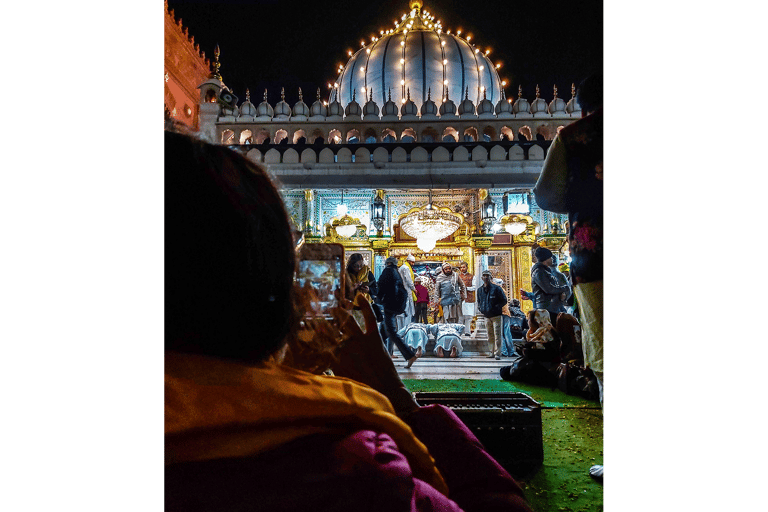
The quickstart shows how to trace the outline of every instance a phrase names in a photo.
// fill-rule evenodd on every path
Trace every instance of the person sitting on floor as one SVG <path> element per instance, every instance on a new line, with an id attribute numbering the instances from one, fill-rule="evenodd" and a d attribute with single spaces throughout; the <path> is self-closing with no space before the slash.
<path id="1" fill-rule="evenodd" d="M 401 381 L 378 332 L 371 304 L 359 295 L 355 298 L 366 323 L 362 330 L 346 309 L 334 308 L 335 322 L 303 317 L 308 303 L 299 301 L 294 281 L 297 261 L 288 215 L 278 190 L 262 167 L 224 146 L 209 144 L 171 133 L 165 133 L 165 323 L 165 444 L 165 512 L 214 512 L 240 510 L 296 511 L 370 511 L 531 512 L 516 481 L 486 452 L 475 436 L 450 409 L 440 406 L 420 407 Z M 335 376 L 322 375 L 329 368 Z"/>

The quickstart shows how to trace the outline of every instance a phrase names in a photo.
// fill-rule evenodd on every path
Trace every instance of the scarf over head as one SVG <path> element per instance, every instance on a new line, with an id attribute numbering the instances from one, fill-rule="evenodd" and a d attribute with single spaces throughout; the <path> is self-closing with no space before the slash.
<path id="1" fill-rule="evenodd" d="M 317 433 L 352 433 L 359 430 L 369 429 L 388 434 L 408 460 L 415 477 L 425 481 L 444 494 L 448 494 L 447 486 L 425 446 L 396 414 L 389 400 L 383 395 L 369 387 L 350 379 L 312 374 L 268 361 L 254 366 L 202 356 L 167 352 L 165 360 L 165 464 L 181 462 L 256 455 L 281 446 L 293 440 Z"/>

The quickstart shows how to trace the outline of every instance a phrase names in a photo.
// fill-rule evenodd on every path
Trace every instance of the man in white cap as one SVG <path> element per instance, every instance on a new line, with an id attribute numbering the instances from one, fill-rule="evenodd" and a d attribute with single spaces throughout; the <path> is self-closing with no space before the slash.
<path id="1" fill-rule="evenodd" d="M 465 325 L 464 335 L 468 337 L 471 333 L 471 323 L 476 315 L 475 291 L 476 285 L 473 274 L 468 272 L 468 262 L 462 261 L 459 265 L 459 278 L 463 281 L 466 288 L 466 299 L 462 300 L 459 321 Z"/>
<path id="2" fill-rule="evenodd" d="M 467 291 L 464 283 L 457 273 L 453 272 L 452 265 L 448 262 L 444 262 L 442 266 L 442 273 L 437 277 L 435 285 L 437 290 L 437 295 L 439 303 L 443 311 L 443 321 L 449 323 L 458 323 L 460 312 L 461 301 L 466 300 Z"/>
<path id="3" fill-rule="evenodd" d="M 404 314 L 397 317 L 398 326 L 398 330 L 410 324 L 415 313 L 415 305 L 416 293 L 412 265 L 416 260 L 412 254 L 408 254 L 404 263 L 399 268 L 399 272 L 408 295 L 408 303 Z"/>

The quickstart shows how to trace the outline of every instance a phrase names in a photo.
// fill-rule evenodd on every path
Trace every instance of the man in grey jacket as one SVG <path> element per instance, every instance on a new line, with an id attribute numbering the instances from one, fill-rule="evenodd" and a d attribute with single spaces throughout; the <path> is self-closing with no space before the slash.
<path id="1" fill-rule="evenodd" d="M 563 306 L 559 296 L 563 293 L 570 294 L 570 286 L 566 283 L 560 284 L 557 277 L 552 271 L 551 267 L 553 255 L 549 249 L 542 247 L 538 247 L 535 252 L 537 262 L 532 268 L 531 275 L 532 287 L 537 309 L 544 309 L 549 311 L 552 321 L 552 325 L 556 324 L 556 315 L 562 311 L 558 310 Z"/>

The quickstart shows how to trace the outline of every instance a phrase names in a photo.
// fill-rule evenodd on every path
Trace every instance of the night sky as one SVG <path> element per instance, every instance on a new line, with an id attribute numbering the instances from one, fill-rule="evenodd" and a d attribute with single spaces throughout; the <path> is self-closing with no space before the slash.
<path id="1" fill-rule="evenodd" d="M 250 88 L 253 104 L 261 102 L 264 88 L 269 89 L 269 101 L 273 105 L 279 101 L 280 87 L 286 87 L 286 100 L 290 105 L 298 101 L 298 87 L 303 88 L 305 103 L 312 104 L 319 86 L 323 99 L 328 97 L 328 83 L 335 81 L 338 65 L 347 63 L 347 51 L 359 48 L 362 40 L 394 27 L 393 22 L 408 11 L 408 2 L 404 0 L 368 3 L 364 9 L 359 8 L 362 2 L 345 0 L 312 3 L 269 0 L 169 0 L 168 4 L 209 58 L 213 59 L 213 50 L 218 43 L 221 50 L 221 73 L 225 83 L 243 102 L 246 88 Z M 462 36 L 472 35 L 472 42 L 482 49 L 491 48 L 491 60 L 502 63 L 500 78 L 508 81 L 506 96 L 516 98 L 518 85 L 523 85 L 523 97 L 534 99 L 536 83 L 540 85 L 542 98 L 550 102 L 556 83 L 559 96 L 567 101 L 571 96 L 571 85 L 603 67 L 603 13 L 601 0 L 484 1 L 426 0 L 423 7 L 440 19 L 445 30 L 462 30 Z"/>

